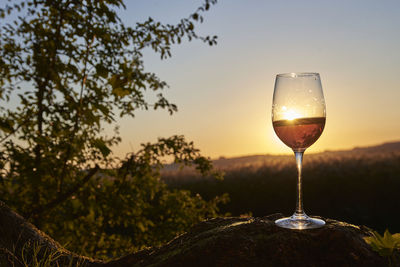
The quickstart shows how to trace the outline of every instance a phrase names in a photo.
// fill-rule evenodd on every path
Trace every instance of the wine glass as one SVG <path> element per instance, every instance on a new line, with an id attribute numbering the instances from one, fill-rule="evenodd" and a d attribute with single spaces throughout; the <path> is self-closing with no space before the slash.
<path id="1" fill-rule="evenodd" d="M 296 210 L 292 216 L 276 220 L 275 224 L 283 228 L 296 229 L 308 229 L 321 227 L 326 224 L 323 220 L 316 218 L 312 218 L 306 215 L 303 209 L 302 194 L 302 161 L 304 151 L 316 141 L 321 135 L 325 125 L 326 117 L 326 112 L 325 103 L 319 73 L 287 73 L 276 75 L 272 109 L 272 119 L 274 131 L 283 143 L 284 143 L 294 151 L 298 173 L 297 188 L 297 199 Z"/>

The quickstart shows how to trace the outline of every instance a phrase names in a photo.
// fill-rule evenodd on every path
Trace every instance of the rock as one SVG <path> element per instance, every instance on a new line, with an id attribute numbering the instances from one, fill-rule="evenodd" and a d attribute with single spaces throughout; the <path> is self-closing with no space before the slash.
<path id="1" fill-rule="evenodd" d="M 57 252 L 59 256 L 55 265 L 63 266 L 67 263 L 80 263 L 80 266 L 106 266 L 110 267 L 143 266 L 265 266 L 388 266 L 388 261 L 373 251 L 369 245 L 364 242 L 363 237 L 370 235 L 370 229 L 330 219 L 325 219 L 327 223 L 324 227 L 318 229 L 304 230 L 292 230 L 280 228 L 274 224 L 274 220 L 283 216 L 278 214 L 260 218 L 217 218 L 202 222 L 194 226 L 189 232 L 177 237 L 163 247 L 147 249 L 105 262 L 77 255 L 63 248 L 55 241 L 26 221 L 0 201 L 0 266 L 24 266 L 20 257 L 24 244 L 35 243 L 39 244 L 44 250 Z M 31 253 L 28 246 L 26 253 Z"/>
<path id="2" fill-rule="evenodd" d="M 388 262 L 369 247 L 362 238 L 370 234 L 370 229 L 326 218 L 327 223 L 323 228 L 307 230 L 293 230 L 285 229 L 275 226 L 274 220 L 283 216 L 272 215 L 264 218 L 219 218 L 199 223 L 189 232 L 176 238 L 161 248 L 142 251 L 140 256 L 129 255 L 114 262 L 110 262 L 108 266 L 147 266 L 376 266 L 386 266 Z"/>

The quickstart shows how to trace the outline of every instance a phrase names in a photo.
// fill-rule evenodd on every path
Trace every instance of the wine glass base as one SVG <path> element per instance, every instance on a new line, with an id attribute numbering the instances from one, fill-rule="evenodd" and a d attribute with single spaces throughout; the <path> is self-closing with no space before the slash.
<path id="1" fill-rule="evenodd" d="M 325 225 L 325 221 L 322 220 L 317 218 L 312 218 L 306 215 L 300 216 L 292 215 L 294 216 L 279 219 L 275 221 L 275 224 L 280 227 L 290 229 L 300 229 L 298 230 L 307 229 L 311 229 L 323 227 Z"/>

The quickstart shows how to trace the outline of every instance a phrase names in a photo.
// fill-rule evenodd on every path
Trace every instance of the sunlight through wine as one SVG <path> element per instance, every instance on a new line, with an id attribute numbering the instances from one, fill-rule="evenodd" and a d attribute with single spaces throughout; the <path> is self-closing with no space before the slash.
<path id="1" fill-rule="evenodd" d="M 307 148 L 313 144 L 321 135 L 325 125 L 326 117 L 317 117 L 315 118 L 299 118 L 291 120 L 279 120 L 273 122 L 273 126 L 276 133 L 280 140 L 286 144 L 286 145 L 294 150 L 303 150 Z"/>

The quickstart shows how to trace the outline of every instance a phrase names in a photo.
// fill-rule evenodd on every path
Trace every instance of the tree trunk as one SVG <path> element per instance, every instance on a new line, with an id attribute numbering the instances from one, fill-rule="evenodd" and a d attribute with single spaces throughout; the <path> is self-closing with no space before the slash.
<path id="1" fill-rule="evenodd" d="M 327 224 L 323 228 L 308 230 L 290 230 L 277 227 L 273 221 L 281 215 L 272 215 L 262 218 L 218 218 L 202 222 L 193 227 L 189 232 L 179 236 L 164 246 L 141 251 L 105 262 L 77 255 L 61 247 L 58 243 L 26 221 L 0 201 L 0 266 L 24 266 L 22 255 L 27 255 L 27 263 L 34 253 L 32 244 L 37 244 L 41 249 L 36 258 L 40 260 L 45 257 L 45 251 L 55 253 L 60 256 L 56 260 L 60 266 L 79 263 L 79 266 L 220 266 L 387 266 L 389 261 L 379 256 L 362 238 L 371 234 L 367 227 L 360 227 L 326 218 Z"/>

